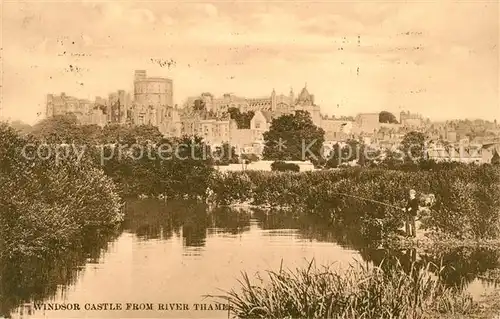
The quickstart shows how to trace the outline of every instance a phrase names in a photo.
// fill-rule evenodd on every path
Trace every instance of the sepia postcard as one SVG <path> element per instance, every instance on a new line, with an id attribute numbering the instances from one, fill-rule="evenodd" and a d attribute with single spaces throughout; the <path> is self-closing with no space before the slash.
<path id="1" fill-rule="evenodd" d="M 0 318 L 290 318 L 375 319 L 500 318 L 500 159 L 499 2 L 495 0 L 364 1 L 200 0 L 3 0 L 0 4 Z"/>

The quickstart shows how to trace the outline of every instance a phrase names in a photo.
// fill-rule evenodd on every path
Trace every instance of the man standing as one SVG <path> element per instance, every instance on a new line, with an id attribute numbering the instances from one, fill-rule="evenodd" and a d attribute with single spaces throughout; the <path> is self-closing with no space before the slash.
<path id="1" fill-rule="evenodd" d="M 419 207 L 419 203 L 417 198 L 416 197 L 416 191 L 412 189 L 411 189 L 409 193 L 409 198 L 407 206 L 405 210 L 406 212 L 406 221 L 405 226 L 406 234 L 407 236 L 416 237 L 416 221 L 415 221 Z"/>

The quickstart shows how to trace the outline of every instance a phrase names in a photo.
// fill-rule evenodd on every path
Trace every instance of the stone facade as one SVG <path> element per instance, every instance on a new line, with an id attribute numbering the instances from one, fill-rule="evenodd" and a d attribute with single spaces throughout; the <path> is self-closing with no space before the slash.
<path id="1" fill-rule="evenodd" d="M 380 128 L 379 117 L 379 113 L 361 113 L 356 116 L 356 117 L 354 122 L 355 126 L 354 130 L 356 134 L 372 134 L 376 133 L 379 129 Z"/>
<path id="2" fill-rule="evenodd" d="M 303 110 L 310 113 L 313 121 L 317 126 L 321 125 L 320 107 L 315 104 L 314 99 L 314 95 L 310 94 L 305 86 L 296 99 L 292 89 L 288 95 L 278 94 L 273 90 L 270 96 L 264 97 L 249 98 L 245 97 L 240 97 L 233 94 L 225 94 L 218 99 L 209 93 L 202 93 L 200 96 L 188 98 L 184 106 L 186 108 L 191 108 L 196 100 L 201 100 L 204 102 L 206 111 L 212 112 L 217 116 L 221 116 L 228 112 L 229 108 L 236 108 L 243 112 L 254 111 L 252 112 L 263 111 L 268 111 L 275 118 L 285 114 L 290 114 L 298 110 Z"/>
<path id="3" fill-rule="evenodd" d="M 48 94 L 46 104 L 46 118 L 57 116 L 70 114 L 75 116 L 78 122 L 82 124 L 95 124 L 101 126 L 101 127 L 110 122 L 111 104 L 106 100 L 97 97 L 94 102 L 84 99 L 80 99 L 66 95 L 63 91 L 60 95 Z"/>
<path id="4" fill-rule="evenodd" d="M 324 116 L 321 120 L 321 127 L 325 132 L 325 141 L 338 141 L 345 140 L 352 137 L 353 125 L 353 121 L 343 120 L 332 117 L 331 118 Z"/>
<path id="5" fill-rule="evenodd" d="M 131 114 L 131 122 L 138 125 L 147 124 L 158 127 L 163 134 L 168 135 L 175 130 L 176 126 L 172 121 L 176 119 L 173 101 L 173 82 L 171 79 L 159 77 L 148 77 L 145 70 L 136 70 L 134 80 L 134 97 Z"/>
<path id="6" fill-rule="evenodd" d="M 402 126 L 409 127 L 420 127 L 424 124 L 424 120 L 420 114 L 411 113 L 408 111 L 402 111 L 400 114 L 400 122 Z"/>

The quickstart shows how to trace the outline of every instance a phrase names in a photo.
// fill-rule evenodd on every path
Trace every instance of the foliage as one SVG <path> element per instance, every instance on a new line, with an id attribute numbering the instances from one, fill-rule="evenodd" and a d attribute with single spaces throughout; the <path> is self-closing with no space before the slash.
<path id="1" fill-rule="evenodd" d="M 204 100 L 200 98 L 194 101 L 193 107 L 194 111 L 198 111 L 205 110 L 206 104 Z"/>
<path id="2" fill-rule="evenodd" d="M 127 126 L 119 124 L 108 124 L 102 128 L 97 125 L 80 125 L 74 115 L 61 115 L 45 119 L 34 125 L 30 133 L 36 139 L 50 143 L 69 143 L 93 145 L 101 144 L 116 143 L 130 145 L 148 141 L 152 143 L 157 143 L 162 139 L 163 135 L 159 132 L 158 128 L 150 125 Z"/>
<path id="3" fill-rule="evenodd" d="M 203 143 L 200 137 L 184 136 L 180 138 L 164 139 L 160 141 L 160 147 L 143 142 L 140 149 L 135 147 L 128 147 L 123 145 L 118 148 L 114 146 L 109 146 L 104 149 L 105 160 L 103 169 L 107 175 L 111 177 L 120 189 L 120 194 L 125 197 L 136 196 L 143 194 L 155 196 L 162 194 L 171 197 L 179 197 L 188 196 L 192 198 L 204 197 L 213 169 L 213 164 L 209 147 Z"/>
<path id="4" fill-rule="evenodd" d="M 405 160 L 409 158 L 410 160 L 415 161 L 424 158 L 425 136 L 422 132 L 412 131 L 404 135 L 401 145 L 401 150 L 403 151 Z"/>
<path id="5" fill-rule="evenodd" d="M 494 165 L 500 165 L 500 156 L 499 152 L 495 150 L 493 155 L 491 159 L 491 164 Z"/>
<path id="6" fill-rule="evenodd" d="M 382 123 L 389 123 L 396 124 L 398 123 L 397 119 L 395 115 L 387 111 L 383 111 L 379 113 L 379 122 Z"/>
<path id="7" fill-rule="evenodd" d="M 296 111 L 294 115 L 288 114 L 273 120 L 269 131 L 264 133 L 264 138 L 265 144 L 263 154 L 263 158 L 267 160 L 296 160 L 317 159 L 322 157 L 322 151 L 324 140 L 324 130 L 318 127 L 313 123 L 309 113 L 304 111 Z"/>
<path id="8" fill-rule="evenodd" d="M 241 159 L 246 161 L 248 163 L 255 162 L 259 160 L 259 158 L 256 154 L 252 153 L 248 153 L 250 154 L 241 154 Z"/>
<path id="9" fill-rule="evenodd" d="M 232 107 L 228 109 L 228 113 L 230 114 L 230 118 L 236 121 L 238 130 L 239 129 L 250 129 L 250 123 L 255 114 L 255 111 L 241 112 L 238 108 Z"/>
<path id="10" fill-rule="evenodd" d="M 72 115 L 58 115 L 47 119 L 44 119 L 33 126 L 31 134 L 41 140 L 50 143 L 72 143 L 76 141 L 80 141 L 83 137 L 79 132 L 78 127 L 78 122 L 76 116 Z"/>
<path id="11" fill-rule="evenodd" d="M 76 155 L 55 162 L 37 157 L 30 159 L 23 156 L 21 150 L 28 143 L 40 146 L 40 141 L 21 137 L 13 130 L 3 125 L 0 128 L 0 163 L 3 170 L 0 176 L 1 189 L 0 194 L 0 257 L 11 258 L 22 256 L 43 258 L 58 254 L 78 244 L 82 237 L 91 229 L 112 227 L 121 220 L 120 203 L 113 182 L 91 163 L 90 157 L 84 157 L 77 161 Z"/>
<path id="12" fill-rule="evenodd" d="M 252 204 L 281 208 L 292 207 L 296 210 L 321 217 L 335 225 L 341 225 L 346 228 L 351 227 L 357 230 L 358 234 L 367 238 L 384 238 L 391 234 L 398 233 L 404 219 L 404 212 L 397 207 L 403 207 L 409 189 L 414 189 L 421 194 L 435 194 L 436 203 L 422 227 L 436 230 L 460 238 L 489 238 L 498 236 L 500 229 L 500 171 L 493 166 L 483 166 L 465 165 L 458 167 L 424 171 L 419 169 L 413 170 L 391 170 L 372 168 L 351 168 L 332 171 L 319 171 L 298 173 L 292 172 L 255 172 L 235 173 L 230 180 L 225 181 L 225 175 L 214 176 L 218 184 L 224 184 L 225 188 L 215 190 L 217 200 L 224 203 L 245 202 L 250 195 Z M 236 177 L 239 173 L 246 181 L 244 190 L 238 190 L 243 185 Z M 240 193 L 251 194 L 238 199 L 230 190 Z M 374 200 L 382 204 L 369 202 Z"/>
<path id="13" fill-rule="evenodd" d="M 221 145 L 222 146 L 217 146 L 215 150 L 213 152 L 214 164 L 217 165 L 225 165 L 234 164 L 239 162 L 238 155 L 237 156 L 235 147 L 226 142 Z"/>
<path id="14" fill-rule="evenodd" d="M 346 154 L 347 150 L 347 148 L 341 147 L 339 143 L 335 143 L 337 144 L 334 144 L 328 155 L 328 158 L 325 165 L 328 168 L 336 168 L 342 164 L 346 162 L 347 162 L 348 154 Z"/>
<path id="15" fill-rule="evenodd" d="M 291 270 L 268 271 L 268 278 L 264 279 L 257 275 L 257 283 L 252 282 L 247 274 L 243 273 L 239 291 L 231 290 L 224 296 L 217 297 L 231 304 L 234 315 L 240 318 L 388 318 L 413 319 L 428 318 L 432 314 L 469 315 L 478 309 L 471 296 L 454 289 L 446 287 L 430 270 L 433 265 L 429 264 L 423 269 L 412 268 L 408 274 L 401 265 L 387 270 L 379 267 L 365 266 L 359 263 L 352 265 L 347 269 L 336 269 L 329 267 L 318 268 L 312 260 L 308 267 Z"/>
<path id="16" fill-rule="evenodd" d="M 252 184 L 250 178 L 245 174 L 242 175 L 240 172 L 227 172 L 223 173 L 215 172 L 214 173 L 210 181 L 210 187 L 214 194 L 213 200 L 220 205 L 227 205 L 235 203 L 242 203 L 251 199 Z"/>
<path id="17" fill-rule="evenodd" d="M 325 166 L 328 168 L 335 168 L 353 161 L 356 161 L 357 164 L 361 166 L 368 166 L 375 165 L 380 157 L 380 151 L 369 146 L 363 143 L 356 140 L 350 139 L 342 146 L 338 143 L 335 144 L 329 154 Z"/>
<path id="18" fill-rule="evenodd" d="M 9 123 L 8 122 L 9 126 L 16 130 L 17 132 L 23 135 L 24 134 L 28 134 L 32 129 L 31 125 L 25 123 L 17 120 L 18 121 L 13 121 Z"/>
<path id="19" fill-rule="evenodd" d="M 293 163 L 289 163 L 281 161 L 276 161 L 272 163 L 271 166 L 272 171 L 276 171 L 285 172 L 285 171 L 298 172 L 300 171 L 300 169 L 299 165 Z"/>
<path id="20" fill-rule="evenodd" d="M 100 143 L 115 143 L 129 145 L 129 146 L 137 143 L 139 144 L 149 142 L 155 144 L 160 142 L 163 136 L 159 131 L 157 127 L 150 125 L 128 126 L 123 125 L 119 124 L 109 124 L 103 128 Z"/>
<path id="21" fill-rule="evenodd" d="M 150 125 L 130 126 L 115 124 L 106 125 L 102 130 L 97 126 L 80 125 L 71 117 L 57 117 L 45 120 L 33 134 L 34 138 L 50 141 L 56 143 L 69 140 L 75 143 L 88 144 L 85 154 L 92 159 L 95 165 L 101 166 L 107 176 L 111 177 L 115 183 L 120 194 L 125 197 L 143 194 L 156 196 L 162 194 L 172 197 L 188 196 L 196 198 L 205 196 L 205 191 L 209 182 L 209 177 L 213 170 L 210 151 L 201 138 L 185 136 L 181 138 L 164 139 L 158 128 Z M 233 148 L 228 163 L 237 161 L 236 155 Z M 229 145 L 224 145 L 226 151 L 229 155 Z"/>

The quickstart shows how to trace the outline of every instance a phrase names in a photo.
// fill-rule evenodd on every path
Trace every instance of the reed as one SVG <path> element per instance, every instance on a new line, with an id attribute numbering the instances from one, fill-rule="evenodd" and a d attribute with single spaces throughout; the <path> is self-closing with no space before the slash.
<path id="1" fill-rule="evenodd" d="M 399 264 L 388 269 L 355 263 L 345 269 L 317 266 L 312 260 L 307 267 L 293 270 L 286 270 L 281 267 L 278 271 L 267 271 L 267 278 L 262 278 L 258 274 L 254 284 L 246 273 L 242 274 L 239 291 L 232 290 L 219 297 L 230 304 L 233 315 L 239 318 L 342 318 L 348 319 L 361 318 L 367 319 L 371 318 L 412 319 L 441 317 L 443 315 L 468 315 L 478 309 L 470 296 L 454 288 L 448 288 L 429 269 L 435 265 L 429 263 L 423 268 L 412 265 L 409 271 Z"/>

